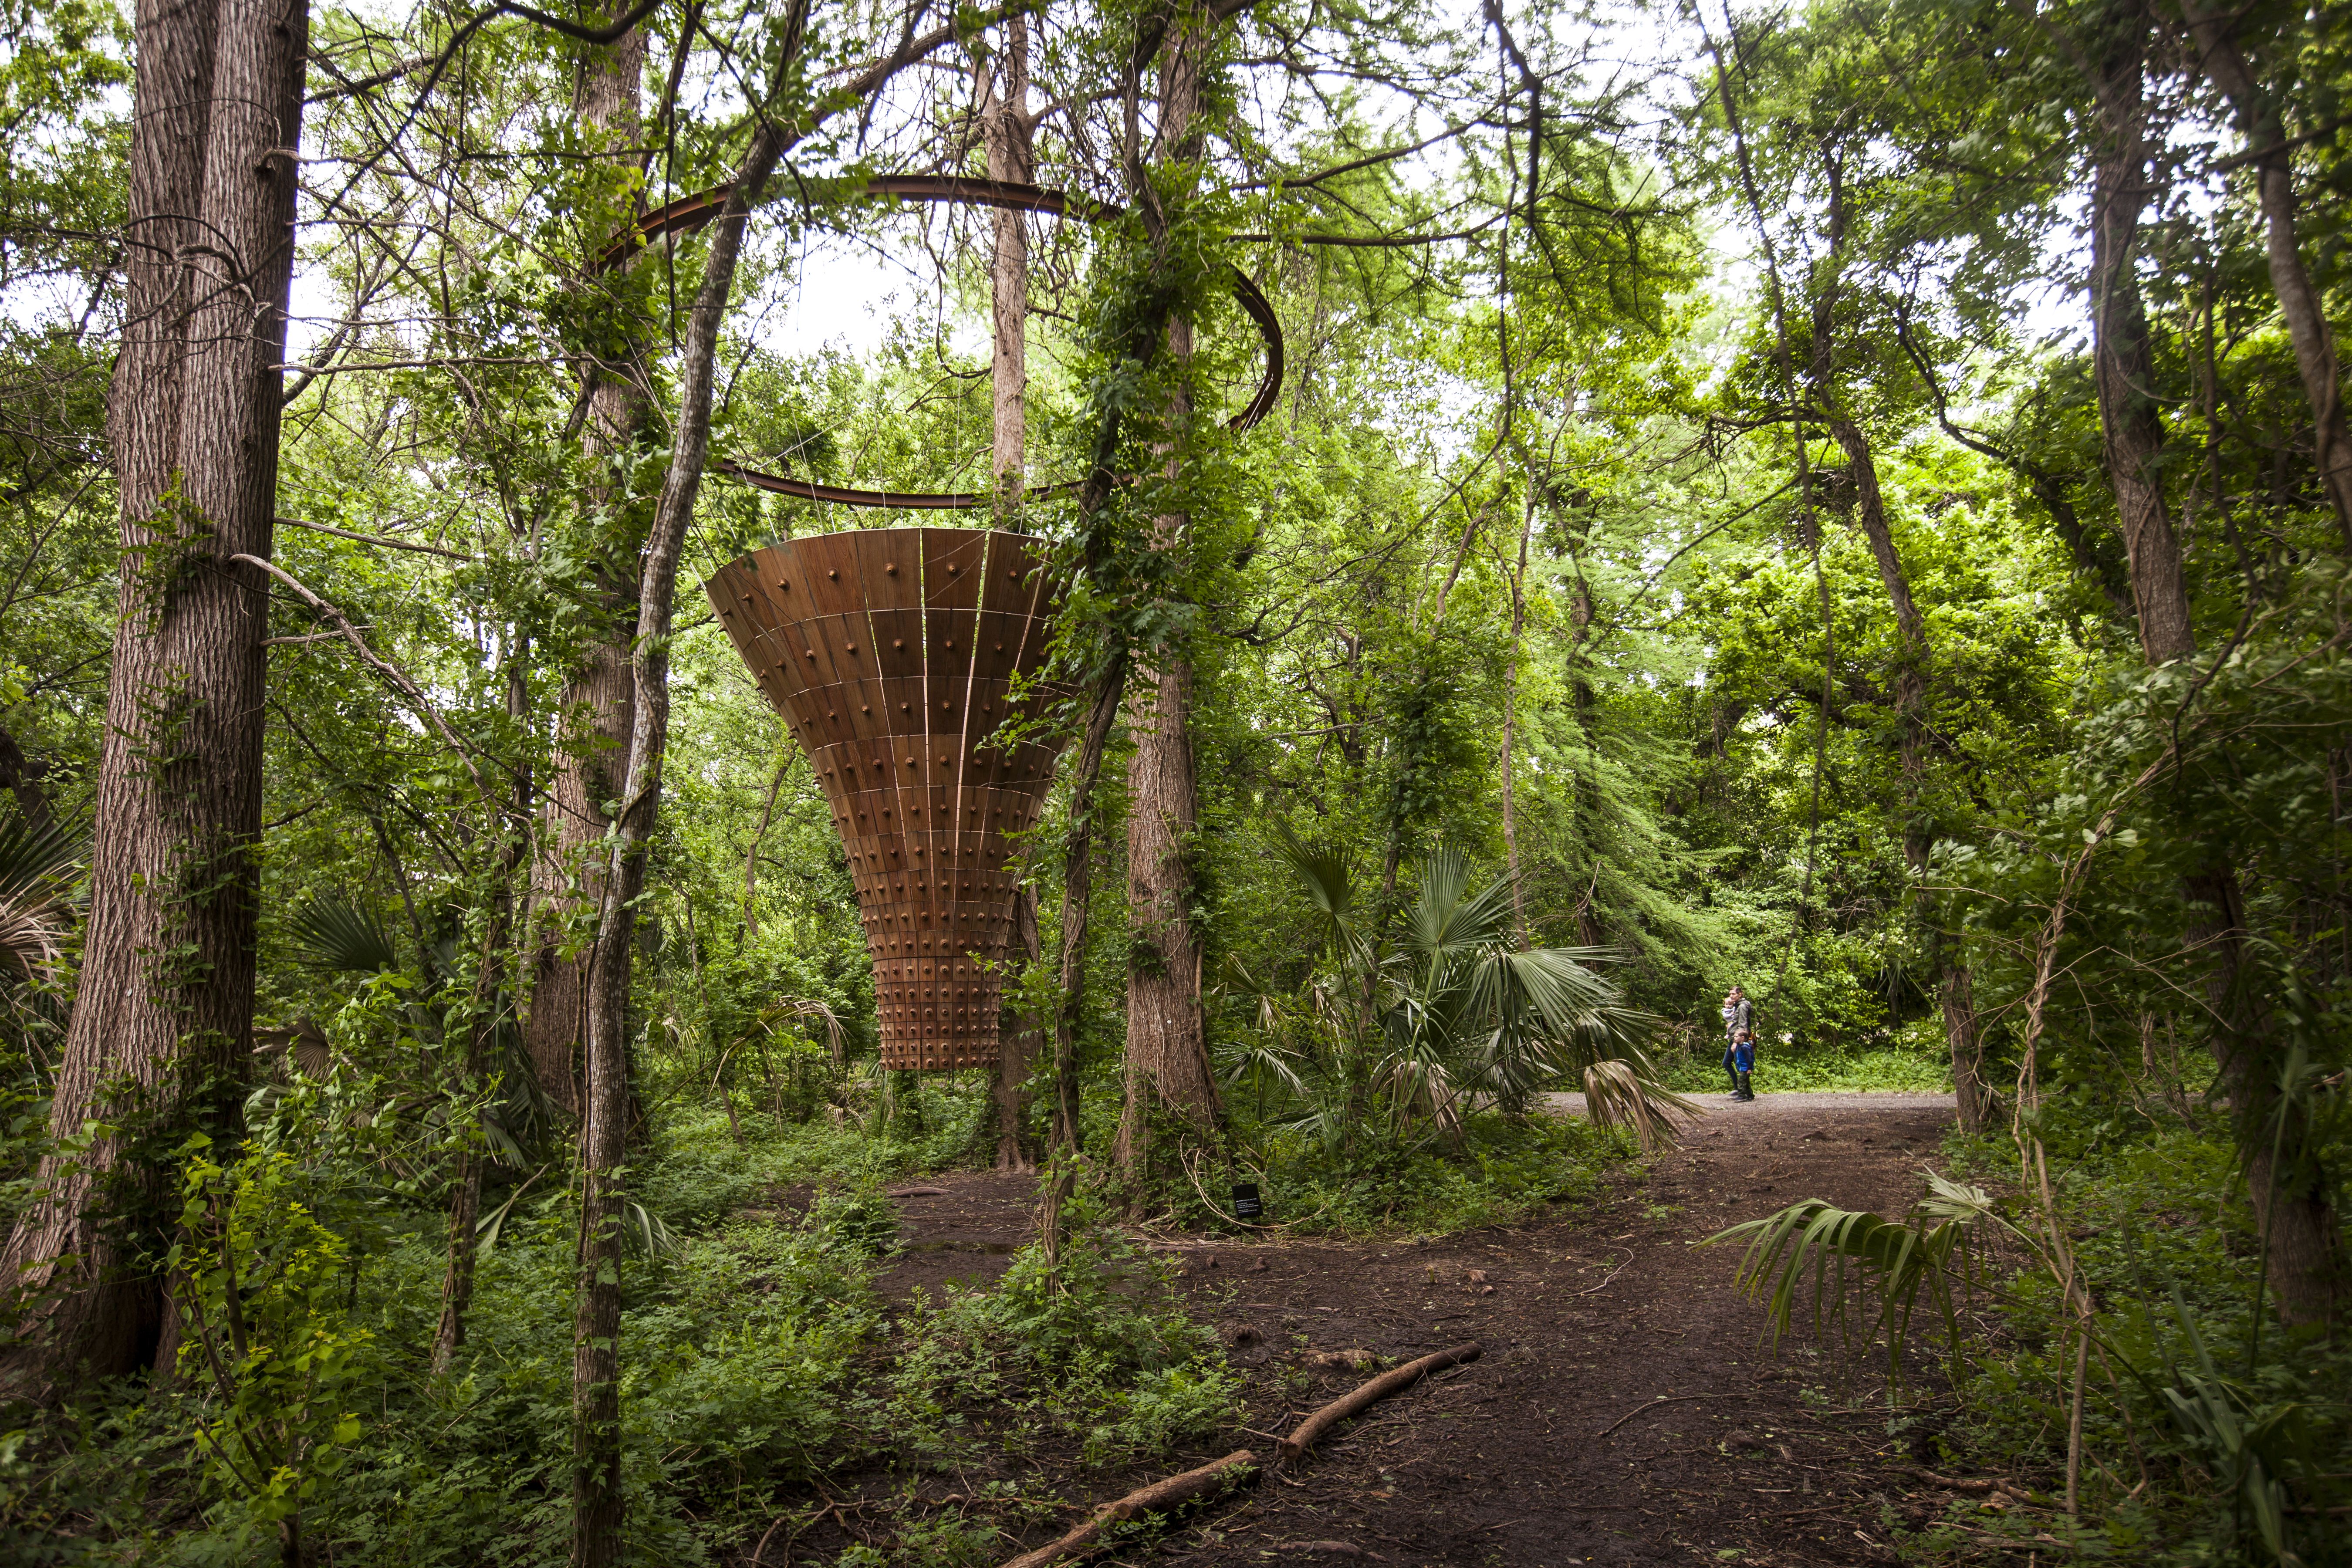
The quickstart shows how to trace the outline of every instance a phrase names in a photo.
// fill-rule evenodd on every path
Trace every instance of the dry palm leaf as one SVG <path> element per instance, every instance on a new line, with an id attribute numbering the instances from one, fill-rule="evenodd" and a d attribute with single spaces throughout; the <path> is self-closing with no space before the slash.
<path id="1" fill-rule="evenodd" d="M 334 1063 L 331 1045 L 320 1025 L 308 1015 L 299 1016 L 291 1026 L 255 1029 L 257 1055 L 268 1056 L 285 1055 L 304 1076 L 323 1080 L 331 1072 Z"/>
<path id="2" fill-rule="evenodd" d="M 1596 1125 L 1624 1128 L 1633 1132 L 1645 1152 L 1678 1141 L 1680 1121 L 1705 1113 L 1701 1107 L 1645 1078 L 1633 1063 L 1621 1057 L 1592 1063 L 1584 1072 L 1587 1115 Z"/>
<path id="3" fill-rule="evenodd" d="M 0 972 L 14 970 L 27 981 L 45 978 L 62 958 L 62 922 L 52 914 L 48 900 L 0 899 Z"/>

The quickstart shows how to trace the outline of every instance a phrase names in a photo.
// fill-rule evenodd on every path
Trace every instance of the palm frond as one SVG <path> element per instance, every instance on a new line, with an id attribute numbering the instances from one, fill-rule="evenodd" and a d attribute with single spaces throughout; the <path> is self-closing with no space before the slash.
<path id="1" fill-rule="evenodd" d="M 52 914 L 46 900 L 37 903 L 29 897 L 22 902 L 0 897 L 0 973 L 13 969 L 27 981 L 42 979 L 63 960 L 63 924 Z"/>
<path id="2" fill-rule="evenodd" d="M 1246 1039 L 1220 1047 L 1218 1054 L 1223 1062 L 1222 1080 L 1229 1084 L 1257 1083 L 1269 1076 L 1294 1092 L 1302 1092 L 1305 1085 L 1295 1067 L 1291 1053 L 1268 1041 Z"/>
<path id="3" fill-rule="evenodd" d="M 1597 1125 L 1624 1128 L 1633 1133 L 1645 1152 L 1678 1142 L 1682 1122 L 1706 1113 L 1697 1104 L 1659 1085 L 1642 1069 L 1647 1065 L 1639 1058 L 1614 1058 L 1591 1063 L 1583 1073 L 1588 1117 Z"/>
<path id="4" fill-rule="evenodd" d="M 63 961 L 67 923 L 58 907 L 66 875 L 81 858 L 81 845 L 55 822 L 36 826 L 28 818 L 15 816 L 0 826 L 0 973 L 13 970 L 27 982 L 45 978 Z"/>
<path id="5" fill-rule="evenodd" d="M 624 1237 L 630 1249 L 648 1258 L 673 1257 L 682 1254 L 683 1245 L 661 1219 L 635 1199 L 624 1199 Z"/>
<path id="6" fill-rule="evenodd" d="M 1593 1047 L 1626 1043 L 1648 1033 L 1658 1022 L 1651 1015 L 1622 1005 L 1620 988 L 1595 972 L 1592 964 L 1615 955 L 1587 949 L 1543 948 L 1522 952 L 1498 951 L 1492 966 L 1496 1005 L 1512 1011 L 1522 1005 L 1533 1009 L 1554 1037 L 1565 1044 L 1583 1042 Z"/>
<path id="7" fill-rule="evenodd" d="M 1866 1344 L 1885 1331 L 1890 1363 L 1890 1385 L 1899 1385 L 1914 1310 L 1923 1290 L 1936 1303 L 1943 1319 L 1948 1348 L 1957 1355 L 1960 1334 L 1954 1282 L 1967 1277 L 1969 1217 L 1936 1218 L 1926 1204 L 1915 1206 L 1907 1221 L 1889 1221 L 1873 1213 L 1838 1209 L 1822 1200 L 1808 1198 L 1759 1220 L 1735 1226 L 1708 1238 L 1708 1244 L 1746 1237 L 1749 1244 L 1736 1278 L 1736 1288 L 1767 1304 L 1769 1334 L 1775 1347 L 1790 1327 L 1809 1272 L 1812 1330 L 1818 1338 L 1832 1319 L 1850 1342 L 1857 1338 L 1849 1322 L 1860 1317 L 1859 1341 Z"/>
<path id="8" fill-rule="evenodd" d="M 1463 1129 L 1462 1101 L 1446 1064 L 1432 1052 L 1401 1052 L 1390 1057 L 1375 1078 L 1375 1086 L 1389 1097 L 1392 1131 L 1402 1137 L 1416 1121 L 1425 1121 L 1448 1140 L 1458 1143 Z"/>
<path id="9" fill-rule="evenodd" d="M 60 825 L 54 822 L 38 826 L 22 816 L 13 816 L 0 826 L 0 903 L 28 909 L 48 903 L 68 874 L 82 858 L 83 846 Z"/>
<path id="10" fill-rule="evenodd" d="M 831 1059 L 837 1068 L 845 1061 L 844 1029 L 839 1018 L 828 1005 L 821 1001 L 805 998 L 780 998 L 760 1014 L 760 1022 L 769 1026 L 784 1018 L 822 1018 L 825 1028 Z"/>
<path id="11" fill-rule="evenodd" d="M 1466 857 L 1451 846 L 1439 846 L 1417 865 L 1418 895 L 1405 914 L 1406 940 L 1422 955 L 1440 959 L 1454 949 L 1495 940 L 1501 928 L 1493 916 L 1495 886 L 1474 896 L 1470 891 L 1471 866 Z M 1507 912 L 1507 884 L 1496 883 L 1505 891 L 1499 906 Z"/>
<path id="12" fill-rule="evenodd" d="M 1299 887 L 1318 916 L 1319 934 L 1326 945 L 1343 952 L 1357 946 L 1361 939 L 1355 923 L 1357 896 L 1352 858 L 1345 847 L 1332 841 L 1310 843 L 1301 840 L 1286 824 L 1276 822 L 1272 834 L 1276 855 L 1297 874 Z"/>
<path id="13" fill-rule="evenodd" d="M 306 1015 L 299 1016 L 291 1025 L 254 1029 L 257 1056 L 286 1058 L 306 1077 L 323 1080 L 332 1070 L 334 1059 L 331 1043 L 315 1019 Z"/>
<path id="14" fill-rule="evenodd" d="M 476 1226 L 477 1257 L 486 1257 L 495 1248 L 507 1223 L 523 1196 L 550 1167 L 543 1165 L 511 1191 L 505 1200 L 493 1210 L 478 1218 Z"/>
<path id="15" fill-rule="evenodd" d="M 372 912 L 346 900 L 321 899 L 306 904 L 292 916 L 292 940 L 301 960 L 311 967 L 331 972 L 370 973 L 397 970 L 399 966 L 392 938 Z"/>

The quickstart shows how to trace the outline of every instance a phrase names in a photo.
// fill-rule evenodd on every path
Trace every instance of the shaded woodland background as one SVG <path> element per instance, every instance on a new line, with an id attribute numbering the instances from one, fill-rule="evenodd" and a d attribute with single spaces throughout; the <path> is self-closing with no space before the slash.
<path id="1" fill-rule="evenodd" d="M 1277 1221 L 1356 1232 L 1506 1217 L 1672 1135 L 1676 1094 L 1715 1087 L 1718 996 L 1736 979 L 1760 1003 L 1767 1086 L 1955 1088 L 1958 1196 L 1802 1243 L 1855 1262 L 1854 1310 L 1928 1289 L 1896 1235 L 1989 1269 L 1991 1348 L 1951 1377 L 1954 1450 L 2036 1455 L 2061 1474 L 2069 1540 L 2180 1561 L 2339 1562 L 2343 1474 L 2346 599 L 2352 462 L 2334 331 L 2345 302 L 2344 16 L 2276 5 L 1841 0 L 1789 11 L 1315 3 L 770 8 L 651 0 L 623 12 L 15 3 L 0 7 L 0 1013 L 13 1308 L 0 1521 L 47 1560 L 732 1560 L 757 1496 L 945 1434 L 946 1348 L 986 1342 L 1060 1387 L 1040 1428 L 1139 1465 L 1230 1415 L 1221 1352 L 1167 1299 L 1125 1289 L 1123 1225 L 1222 1225 L 1228 1184 L 1257 1180 Z M 1006 1072 L 924 1080 L 876 1068 L 871 970 L 824 797 L 700 598 L 705 574 L 770 540 L 919 521 L 761 491 L 735 466 L 835 485 L 988 492 L 963 520 L 1040 535 L 1071 585 L 1057 648 L 1065 777 L 1022 860 L 1027 941 L 1007 957 Z M 964 1163 L 1040 1172 L 1049 1219 L 1006 1282 L 909 1328 L 862 1293 L 896 1174 Z M 921 264 L 873 352 L 800 348 L 780 323 L 824 312 L 824 247 Z M 866 197 L 863 179 L 920 172 L 1038 184 L 1118 207 L 1099 223 Z M 1274 300 L 1288 367 L 1270 417 L 1226 429 L 1264 368 L 1227 268 Z M 597 258 L 649 208 L 726 184 L 708 227 Z M 1591 1087 L 1621 1131 L 1529 1116 L 1546 1090 Z M 981 1560 L 984 1548 L 911 1532 L 906 1561 Z"/>

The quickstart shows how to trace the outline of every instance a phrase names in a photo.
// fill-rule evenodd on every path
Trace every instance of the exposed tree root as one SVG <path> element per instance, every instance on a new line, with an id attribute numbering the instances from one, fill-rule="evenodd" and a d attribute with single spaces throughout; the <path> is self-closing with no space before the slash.
<path id="1" fill-rule="evenodd" d="M 1084 1523 L 1045 1546 L 1010 1560 L 1003 1568 L 1042 1568 L 1097 1542 L 1108 1528 L 1150 1512 L 1162 1510 L 1213 1491 L 1255 1463 L 1255 1452 L 1244 1448 L 1204 1466 L 1141 1488 L 1094 1510 Z"/>
<path id="2" fill-rule="evenodd" d="M 1470 1342 L 1411 1362 L 1366 1383 L 1346 1395 L 1315 1411 L 1279 1446 L 1279 1464 L 1294 1465 L 1329 1428 L 1433 1373 L 1477 1359 L 1483 1352 L 1482 1343 Z"/>

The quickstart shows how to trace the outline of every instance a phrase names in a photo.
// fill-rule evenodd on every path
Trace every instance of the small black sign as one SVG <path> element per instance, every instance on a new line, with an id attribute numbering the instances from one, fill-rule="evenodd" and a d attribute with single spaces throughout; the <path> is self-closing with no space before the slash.
<path id="1" fill-rule="evenodd" d="M 1264 1213 L 1257 1184 L 1246 1183 L 1236 1183 L 1233 1188 L 1234 1212 L 1236 1218 L 1245 1221 L 1257 1221 Z"/>

